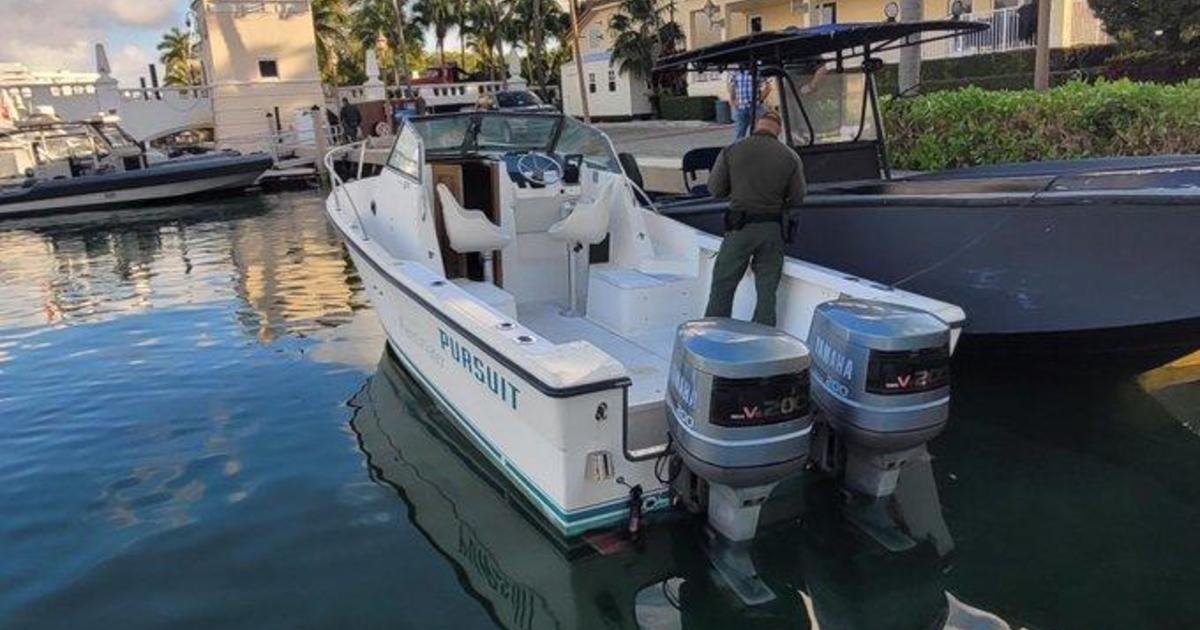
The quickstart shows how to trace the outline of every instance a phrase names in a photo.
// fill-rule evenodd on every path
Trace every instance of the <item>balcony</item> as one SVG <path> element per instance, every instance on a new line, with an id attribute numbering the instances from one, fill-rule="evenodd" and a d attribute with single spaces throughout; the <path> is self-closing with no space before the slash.
<path id="1" fill-rule="evenodd" d="M 1034 47 L 1036 37 L 1036 11 L 1019 8 L 1007 8 L 996 10 L 964 14 L 961 19 L 985 23 L 991 27 L 987 30 L 929 43 L 923 46 L 922 56 L 926 58 L 960 57 L 986 53 L 1000 52 Z"/>

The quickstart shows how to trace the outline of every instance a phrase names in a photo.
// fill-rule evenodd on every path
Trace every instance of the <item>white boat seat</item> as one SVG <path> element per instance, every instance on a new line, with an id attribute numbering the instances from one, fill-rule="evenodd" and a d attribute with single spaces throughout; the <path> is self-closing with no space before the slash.
<path id="1" fill-rule="evenodd" d="M 563 313 L 571 316 L 584 316 L 587 302 L 589 251 L 585 246 L 601 243 L 608 235 L 613 202 L 616 198 L 616 178 L 609 178 L 590 200 L 581 199 L 567 216 L 550 227 L 547 232 L 552 239 L 566 243 L 568 250 L 568 282 L 569 308 Z"/>
<path id="2" fill-rule="evenodd" d="M 495 224 L 481 211 L 464 208 L 444 184 L 438 183 L 437 190 L 442 208 L 444 222 L 451 249 L 461 253 L 488 253 L 503 249 L 511 243 L 512 237 Z"/>
<path id="3" fill-rule="evenodd" d="M 569 215 L 548 228 L 549 235 L 556 240 L 563 241 L 568 243 L 597 244 L 603 241 L 608 233 L 612 205 L 616 195 L 616 179 L 612 178 L 605 183 L 593 199 L 579 201 Z"/>

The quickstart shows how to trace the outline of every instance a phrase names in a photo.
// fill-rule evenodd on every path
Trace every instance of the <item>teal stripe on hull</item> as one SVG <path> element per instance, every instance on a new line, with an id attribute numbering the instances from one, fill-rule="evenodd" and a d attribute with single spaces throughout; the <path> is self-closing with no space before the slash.
<path id="1" fill-rule="evenodd" d="M 589 530 L 616 524 L 627 518 L 629 513 L 626 500 L 617 500 L 569 512 L 541 490 L 506 458 L 449 400 L 429 379 L 425 377 L 389 334 L 387 340 L 405 367 L 457 422 L 488 457 L 525 496 L 533 502 L 540 512 L 568 537 L 579 535 Z M 643 500 L 667 493 L 665 489 L 646 494 Z M 652 510 L 668 505 L 669 501 L 655 501 Z"/>

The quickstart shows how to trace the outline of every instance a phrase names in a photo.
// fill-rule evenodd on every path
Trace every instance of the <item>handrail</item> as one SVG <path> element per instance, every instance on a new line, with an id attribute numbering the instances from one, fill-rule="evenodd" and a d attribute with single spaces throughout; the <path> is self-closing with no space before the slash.
<path id="1" fill-rule="evenodd" d="M 342 209 L 339 193 L 345 194 L 359 226 L 359 230 L 364 241 L 369 241 L 370 237 L 367 233 L 361 214 L 351 194 L 344 190 L 345 181 L 340 177 L 334 163 L 335 159 L 341 158 L 355 150 L 359 150 L 359 160 L 357 172 L 357 179 L 361 179 L 368 141 L 364 139 L 357 142 L 335 147 L 326 152 L 323 161 L 326 172 L 328 172 L 333 190 L 334 202 L 337 210 L 341 213 Z"/>

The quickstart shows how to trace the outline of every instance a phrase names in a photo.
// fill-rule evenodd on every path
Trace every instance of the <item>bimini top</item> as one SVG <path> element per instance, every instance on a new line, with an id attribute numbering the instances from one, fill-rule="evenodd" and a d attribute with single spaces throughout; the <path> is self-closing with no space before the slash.
<path id="1" fill-rule="evenodd" d="M 900 22 L 836 23 L 807 28 L 790 27 L 777 31 L 755 33 L 705 47 L 662 58 L 654 71 L 673 70 L 713 71 L 762 63 L 774 64 L 835 58 L 845 59 L 877 53 L 989 29 L 986 23 L 958 20 Z"/>

